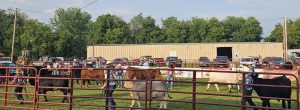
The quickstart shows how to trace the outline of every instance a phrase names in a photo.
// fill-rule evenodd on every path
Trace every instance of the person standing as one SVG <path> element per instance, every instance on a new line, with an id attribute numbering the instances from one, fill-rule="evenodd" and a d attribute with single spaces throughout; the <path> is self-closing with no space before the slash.
<path id="1" fill-rule="evenodd" d="M 175 78 L 175 73 L 174 68 L 175 70 L 174 65 L 175 64 L 170 64 L 169 68 L 171 69 L 169 71 L 168 69 L 167 76 L 167 80 L 166 78 L 168 86 L 170 90 L 173 88 L 173 80 L 175 79 L 174 76 Z"/>
<path id="2" fill-rule="evenodd" d="M 23 76 L 21 71 L 20 69 L 16 69 L 16 75 L 15 75 L 11 84 L 14 85 L 16 85 L 14 91 L 16 93 L 15 95 L 18 100 L 21 101 L 20 104 L 25 104 L 23 103 L 24 99 L 22 93 L 21 95 L 23 88 L 22 86 L 24 85 L 24 78 L 19 78 Z"/>
<path id="3" fill-rule="evenodd" d="M 99 59 L 97 59 L 94 66 L 96 68 L 101 68 L 101 67 L 100 64 L 101 66 Z M 100 83 L 98 79 L 95 80 L 97 85 L 101 84 Z"/>
<path id="4" fill-rule="evenodd" d="M 123 81 L 124 83 L 123 78 L 123 69 L 121 64 L 118 64 L 116 67 L 117 71 L 115 72 L 117 72 L 118 86 L 119 87 L 123 88 L 124 87 L 123 84 L 124 84 Z"/>
<path id="5" fill-rule="evenodd" d="M 52 73 L 52 76 L 56 76 L 60 75 L 59 70 L 56 68 L 59 68 L 59 64 L 60 65 L 58 61 L 58 59 L 53 59 L 53 65 L 52 65 L 54 69 Z"/>
<path id="6" fill-rule="evenodd" d="M 253 76 L 255 71 L 255 67 L 254 65 L 256 64 L 252 64 L 248 66 L 249 70 L 249 72 L 246 77 L 246 81 L 245 82 L 247 86 L 246 87 L 246 95 L 248 96 L 252 96 L 253 89 L 251 85 L 249 84 L 253 84 Z M 249 97 L 244 98 L 247 100 L 245 101 L 249 103 L 249 105 L 254 106 L 256 106 L 252 100 L 252 99 L 253 98 Z M 254 110 L 259 110 L 255 108 L 254 108 Z"/>
<path id="7" fill-rule="evenodd" d="M 108 69 L 104 71 L 105 75 L 105 78 L 106 80 L 104 84 L 101 88 L 101 89 L 105 89 L 105 94 L 108 101 L 109 110 L 114 110 L 116 105 L 116 104 L 112 96 L 113 96 L 114 89 L 116 88 L 116 82 L 112 79 L 115 79 L 116 78 L 114 73 L 114 69 L 113 71 L 114 67 L 112 61 L 107 61 L 106 65 L 106 69 Z"/>

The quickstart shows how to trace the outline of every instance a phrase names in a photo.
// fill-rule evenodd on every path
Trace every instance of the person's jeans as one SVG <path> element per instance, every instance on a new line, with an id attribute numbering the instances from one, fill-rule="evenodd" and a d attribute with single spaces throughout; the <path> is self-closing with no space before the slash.
<path id="1" fill-rule="evenodd" d="M 172 89 L 173 87 L 173 82 L 174 78 L 169 76 L 167 78 L 167 82 L 169 89 Z"/>
<path id="2" fill-rule="evenodd" d="M 123 76 L 121 75 L 117 75 L 117 79 L 119 80 L 118 83 L 119 87 L 123 87 L 124 83 L 123 84 L 124 80 L 123 82 Z"/>
<path id="3" fill-rule="evenodd" d="M 15 88 L 14 92 L 17 93 L 22 93 L 23 87 L 15 87 Z M 16 98 L 19 100 L 23 101 L 24 99 L 22 95 L 23 94 L 15 94 Z"/>
<path id="4" fill-rule="evenodd" d="M 249 105 L 254 106 L 256 106 L 252 100 L 252 99 L 253 98 L 249 97 L 244 98 L 247 100 L 245 101 L 249 103 Z M 249 90 L 246 90 L 246 95 L 248 96 L 252 96 L 253 89 Z M 254 110 L 259 110 L 255 108 L 254 108 Z"/>
<path id="5" fill-rule="evenodd" d="M 116 88 L 116 85 L 111 85 L 107 88 L 109 89 L 113 89 L 111 90 L 106 90 L 106 97 L 110 97 L 108 100 L 107 98 L 108 102 L 108 106 L 110 106 L 109 110 L 114 110 L 116 105 L 116 104 L 112 96 L 113 96 L 114 89 Z"/>

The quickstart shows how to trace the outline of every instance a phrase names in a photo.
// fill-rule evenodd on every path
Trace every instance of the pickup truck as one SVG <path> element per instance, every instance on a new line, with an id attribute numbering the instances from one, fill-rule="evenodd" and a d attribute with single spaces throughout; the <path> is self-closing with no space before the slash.
<path id="1" fill-rule="evenodd" d="M 173 56 L 170 56 L 166 58 L 165 63 L 166 61 L 166 66 L 170 66 L 172 64 L 176 66 L 174 67 L 181 67 L 182 65 L 182 60 L 177 57 Z"/>
<path id="2" fill-rule="evenodd" d="M 165 66 L 165 62 L 164 58 L 153 58 L 153 62 L 155 66 Z"/>

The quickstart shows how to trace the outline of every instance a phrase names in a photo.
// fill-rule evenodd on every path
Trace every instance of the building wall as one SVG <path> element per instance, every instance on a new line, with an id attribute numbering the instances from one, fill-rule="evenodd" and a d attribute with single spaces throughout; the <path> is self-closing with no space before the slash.
<path id="1" fill-rule="evenodd" d="M 190 59 L 192 60 L 197 59 L 201 56 L 206 56 L 210 58 L 210 59 L 214 59 L 217 55 L 217 47 L 232 47 L 232 53 L 233 59 L 237 59 L 237 57 L 257 56 L 260 55 L 263 57 L 269 56 L 273 56 L 282 57 L 283 53 L 282 43 L 257 42 L 236 42 L 232 43 L 181 43 L 159 44 L 119 44 L 107 45 L 103 45 L 87 46 L 87 57 L 91 57 L 95 56 L 96 57 L 101 56 L 109 60 L 119 57 L 126 57 L 130 59 L 134 59 L 146 55 L 151 55 L 158 58 L 165 58 L 171 55 L 175 55 L 183 59 Z"/>

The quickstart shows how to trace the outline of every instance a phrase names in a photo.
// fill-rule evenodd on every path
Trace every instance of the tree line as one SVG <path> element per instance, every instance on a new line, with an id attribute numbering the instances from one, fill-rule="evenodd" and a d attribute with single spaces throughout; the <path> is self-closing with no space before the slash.
<path id="1" fill-rule="evenodd" d="M 161 26 L 157 25 L 155 19 L 150 16 L 145 16 L 141 13 L 135 16 L 128 22 L 124 21 L 122 18 L 115 15 L 105 14 L 98 16 L 96 20 L 92 21 L 89 13 L 83 11 L 79 8 L 67 8 L 69 9 L 58 8 L 49 23 L 43 23 L 37 20 L 28 18 L 28 16 L 24 13 L 19 12 L 17 15 L 17 21 L 15 47 L 15 54 L 16 56 L 20 55 L 21 50 L 31 50 L 35 57 L 48 56 L 81 57 L 86 57 L 86 46 L 90 45 L 107 44 L 134 44 L 157 43 L 192 43 L 215 42 L 259 42 L 263 40 L 273 42 L 282 42 L 282 26 L 278 23 L 275 27 L 270 36 L 268 36 L 263 39 L 262 34 L 262 28 L 259 21 L 254 17 L 243 18 L 243 17 L 229 16 L 222 20 L 220 20 L 214 17 L 208 19 L 197 17 L 193 17 L 189 20 L 180 20 L 173 16 L 161 20 Z M 13 28 L 14 10 L 0 10 L 0 53 L 10 54 L 11 48 Z M 300 19 L 288 22 L 289 40 L 288 44 L 290 48 L 300 48 Z"/>

